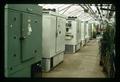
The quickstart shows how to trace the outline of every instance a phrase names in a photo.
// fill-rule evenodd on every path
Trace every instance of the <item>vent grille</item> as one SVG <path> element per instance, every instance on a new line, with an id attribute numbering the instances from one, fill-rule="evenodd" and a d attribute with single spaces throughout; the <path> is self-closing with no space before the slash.
<path id="1" fill-rule="evenodd" d="M 65 53 L 73 53 L 74 52 L 73 45 L 65 45 Z"/>

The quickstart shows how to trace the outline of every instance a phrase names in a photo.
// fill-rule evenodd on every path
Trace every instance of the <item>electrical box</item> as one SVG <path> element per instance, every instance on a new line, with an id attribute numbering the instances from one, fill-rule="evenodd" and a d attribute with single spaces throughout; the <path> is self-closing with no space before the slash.
<path id="1" fill-rule="evenodd" d="M 71 17 L 70 19 L 70 16 L 67 20 L 66 27 L 66 33 L 65 42 L 66 40 L 65 45 L 65 53 L 74 53 L 80 49 L 80 30 L 79 25 L 80 27 L 79 23 L 80 24 L 78 19 L 77 18 L 73 18 Z"/>
<path id="2" fill-rule="evenodd" d="M 4 21 L 5 27 L 5 57 L 5 66 L 4 64 L 5 70 L 5 76 L 8 77 L 31 77 L 32 72 L 33 64 L 35 64 L 41 68 L 42 52 L 42 7 L 38 6 L 39 5 L 25 4 L 7 4 L 5 7 L 5 23 Z"/>
<path id="3" fill-rule="evenodd" d="M 43 67 L 43 71 L 49 71 L 58 64 L 63 61 L 64 56 L 65 44 L 65 31 L 66 19 L 65 17 L 60 15 L 55 12 L 47 10 L 48 11 L 43 11 L 43 19 L 42 23 L 43 27 L 42 31 L 43 31 L 42 37 L 43 43 L 42 45 L 43 53 L 42 63 Z"/>

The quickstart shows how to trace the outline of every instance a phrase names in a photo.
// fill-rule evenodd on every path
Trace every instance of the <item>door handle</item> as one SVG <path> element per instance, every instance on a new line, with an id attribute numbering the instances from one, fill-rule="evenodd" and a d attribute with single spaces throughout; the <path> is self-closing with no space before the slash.
<path id="1" fill-rule="evenodd" d="M 56 38 L 58 36 L 58 32 L 56 32 Z"/>
<path id="2" fill-rule="evenodd" d="M 27 37 L 24 36 L 20 37 L 20 40 L 25 40 L 26 38 Z"/>

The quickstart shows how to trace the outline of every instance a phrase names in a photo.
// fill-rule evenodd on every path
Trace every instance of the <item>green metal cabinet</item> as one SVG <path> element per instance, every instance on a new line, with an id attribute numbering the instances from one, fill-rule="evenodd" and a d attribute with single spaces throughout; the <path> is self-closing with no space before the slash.
<path id="1" fill-rule="evenodd" d="M 24 40 L 22 40 L 22 61 L 24 61 L 36 56 L 38 54 L 40 54 L 40 50 L 39 50 L 41 45 L 39 44 L 41 43 L 37 43 L 41 41 L 42 40 L 38 37 L 41 36 L 40 33 L 41 28 L 38 26 L 41 26 L 41 23 L 38 23 L 41 21 L 41 17 L 40 17 L 36 15 L 26 13 L 22 13 L 22 30 L 21 28 L 22 32 L 22 37 L 26 39 Z"/>
<path id="2" fill-rule="evenodd" d="M 36 66 L 42 64 L 40 63 L 42 56 L 42 7 L 36 5 L 28 4 L 7 4 L 5 7 L 5 33 L 4 31 L 5 35 L 5 66 L 4 64 L 5 71 L 5 76 L 8 77 L 29 77 L 31 76 L 32 66 L 35 62 Z"/>
<path id="3" fill-rule="evenodd" d="M 20 46 L 20 42 L 19 44 L 20 40 L 19 42 L 20 32 L 20 22 L 19 24 L 20 20 L 20 13 L 17 12 L 12 10 L 8 10 L 7 14 L 8 13 L 10 14 L 8 15 L 7 15 L 9 20 L 5 21 L 8 22 L 8 25 L 5 26 L 5 35 L 8 37 L 5 37 L 7 41 L 6 48 L 7 49 L 9 49 L 5 52 L 9 54 L 7 56 L 8 58 L 8 65 L 11 66 L 17 66 L 15 65 L 20 64 L 20 58 L 19 60 L 20 56 L 20 47 L 17 46 Z M 10 48 L 7 48 L 8 47 Z"/>

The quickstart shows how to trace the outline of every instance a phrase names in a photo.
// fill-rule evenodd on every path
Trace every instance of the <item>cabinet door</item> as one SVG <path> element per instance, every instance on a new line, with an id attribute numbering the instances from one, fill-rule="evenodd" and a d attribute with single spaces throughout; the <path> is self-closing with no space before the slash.
<path id="1" fill-rule="evenodd" d="M 19 64 L 21 63 L 20 58 L 20 39 L 19 41 L 20 35 L 20 13 L 16 11 L 12 10 L 9 10 L 5 9 L 5 66 L 8 68 L 5 68 L 5 72 L 7 71 L 12 72 L 14 69 L 15 71 L 14 67 Z"/>
<path id="2" fill-rule="evenodd" d="M 86 23 L 84 23 L 84 38 L 86 38 L 86 33 L 87 35 L 86 28 Z"/>
<path id="3" fill-rule="evenodd" d="M 91 28 L 91 24 L 89 24 L 89 29 L 88 27 L 89 31 L 89 36 L 91 39 L 91 30 L 92 32 Z"/>
<path id="4" fill-rule="evenodd" d="M 56 39 L 57 37 L 56 42 L 56 52 L 58 53 L 62 51 L 64 51 L 65 41 L 65 19 L 58 17 L 57 20 L 57 26 L 56 31 L 57 29 L 56 33 L 57 31 L 57 36 Z"/>
<path id="5" fill-rule="evenodd" d="M 81 41 L 81 22 L 79 20 L 79 41 Z"/>
<path id="6" fill-rule="evenodd" d="M 41 51 L 42 47 L 41 49 L 42 46 L 41 43 L 42 37 L 41 33 L 42 31 L 41 27 L 42 29 L 41 25 L 42 27 L 42 22 L 39 22 L 43 20 L 41 20 L 41 16 L 39 15 L 30 14 L 26 13 L 22 13 L 22 27 L 21 32 L 22 30 L 21 34 L 22 32 L 21 38 L 22 44 L 21 42 L 22 56 L 22 61 L 24 61 L 34 57 L 37 55 L 42 55 L 40 54 L 42 50 Z"/>
<path id="7" fill-rule="evenodd" d="M 76 21 L 76 25 L 77 37 L 77 43 L 79 43 L 79 40 L 80 36 L 79 38 L 80 34 L 79 27 L 79 23 L 80 22 Z"/>
<path id="8" fill-rule="evenodd" d="M 85 34 L 84 30 L 85 26 L 84 28 L 84 22 L 82 22 L 81 25 L 81 39 L 84 40 L 84 36 Z"/>
<path id="9" fill-rule="evenodd" d="M 89 30 L 88 23 L 86 23 L 86 33 L 87 39 L 89 36 Z"/>

